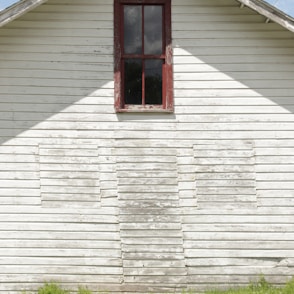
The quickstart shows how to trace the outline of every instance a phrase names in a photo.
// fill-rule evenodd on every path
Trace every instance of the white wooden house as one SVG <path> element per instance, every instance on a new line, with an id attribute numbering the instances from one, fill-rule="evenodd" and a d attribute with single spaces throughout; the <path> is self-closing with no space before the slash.
<path id="1" fill-rule="evenodd" d="M 34 290 L 46 281 L 56 281 L 74 289 L 83 284 L 96 291 L 148 293 L 173 292 L 185 288 L 200 290 L 248 284 L 262 274 L 272 283 L 283 283 L 294 275 L 294 21 L 260 0 L 177 0 L 166 1 L 58 0 L 23 0 L 0 13 L 0 293 L 15 294 L 23 290 Z M 139 2 L 144 14 L 142 26 L 127 21 L 127 15 L 133 13 Z M 164 11 L 160 29 L 156 29 L 147 12 L 158 7 Z M 128 31 L 145 41 L 143 53 L 134 53 L 140 45 L 128 46 Z M 141 78 L 128 78 L 128 74 L 139 64 Z M 148 87 L 142 90 L 135 88 L 141 83 Z M 149 46 L 159 40 L 162 46 Z M 154 69 L 160 63 L 163 70 Z"/>

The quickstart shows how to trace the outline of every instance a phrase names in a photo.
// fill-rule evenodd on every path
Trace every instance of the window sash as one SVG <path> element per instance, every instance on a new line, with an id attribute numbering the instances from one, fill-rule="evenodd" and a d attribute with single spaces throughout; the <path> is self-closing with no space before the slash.
<path id="1" fill-rule="evenodd" d="M 157 1 L 153 0 L 115 0 L 115 24 L 115 37 L 114 35 L 115 43 L 115 108 L 117 112 L 132 111 L 160 111 L 173 112 L 172 68 L 171 28 L 171 5 L 170 0 L 161 0 Z M 142 30 L 141 34 L 142 44 L 142 50 L 133 54 L 129 54 L 130 50 L 125 53 L 124 43 L 125 39 L 124 34 L 125 30 L 124 25 L 124 5 L 137 5 L 142 8 L 142 16 L 145 7 L 152 4 L 153 5 L 160 5 L 162 8 L 162 52 L 159 54 L 144 54 L 144 17 L 142 17 Z M 130 102 L 134 102 L 126 96 L 125 74 L 125 64 L 129 60 L 137 60 L 142 63 L 142 76 L 141 80 L 142 86 L 142 97 L 141 102 L 129 103 Z M 148 83 L 145 76 L 146 72 L 144 65 L 153 60 L 157 60 L 162 62 L 162 67 L 161 72 L 154 70 L 153 78 L 155 82 L 154 88 L 158 91 L 161 87 L 161 102 L 159 105 L 158 95 L 150 100 L 147 94 L 147 102 L 146 97 L 145 83 Z M 161 78 L 161 86 L 159 87 L 158 82 Z M 152 78 L 152 73 L 149 77 L 150 81 Z M 149 51 L 146 53 L 153 53 Z"/>

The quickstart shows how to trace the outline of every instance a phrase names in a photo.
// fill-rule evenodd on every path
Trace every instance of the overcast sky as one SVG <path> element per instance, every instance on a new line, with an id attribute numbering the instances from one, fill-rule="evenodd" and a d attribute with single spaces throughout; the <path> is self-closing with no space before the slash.
<path id="1" fill-rule="evenodd" d="M 293 0 L 264 0 L 267 2 L 290 15 L 290 16 L 294 17 L 294 5 Z"/>
<path id="2" fill-rule="evenodd" d="M 294 0 L 263 0 L 275 6 L 281 10 L 294 17 Z M 0 0 L 0 10 L 1 10 L 19 1 L 20 0 Z"/>
<path id="3" fill-rule="evenodd" d="M 19 1 L 17 0 L 0 0 L 0 10 L 1 10 Z"/>

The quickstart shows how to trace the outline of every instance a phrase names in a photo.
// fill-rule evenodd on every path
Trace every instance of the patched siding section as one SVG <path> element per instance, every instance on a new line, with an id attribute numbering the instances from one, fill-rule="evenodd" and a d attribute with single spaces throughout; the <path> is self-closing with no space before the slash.
<path id="1" fill-rule="evenodd" d="M 240 209 L 257 207 L 256 188 L 255 161 L 254 142 L 245 140 L 203 141 L 199 140 L 194 146 L 194 153 L 196 169 L 197 195 L 198 205 L 200 209 L 226 209 L 231 208 Z"/>
<path id="2" fill-rule="evenodd" d="M 40 172 L 40 181 L 42 205 L 48 207 L 100 207 L 100 192 L 99 171 L 98 150 L 97 146 L 86 145 L 82 144 L 74 144 L 72 145 L 40 145 L 39 148 Z"/>
<path id="3" fill-rule="evenodd" d="M 123 262 L 124 280 L 127 290 L 150 292 L 158 287 L 162 290 L 175 286 L 183 288 L 186 283 L 186 273 L 183 244 L 181 218 L 179 204 L 177 158 L 177 149 L 169 146 L 159 140 L 127 140 L 122 139 L 116 141 L 116 147 L 114 151 L 116 157 L 118 182 L 119 214 Z"/>
<path id="4" fill-rule="evenodd" d="M 178 185 L 179 191 L 180 205 L 182 213 L 187 210 L 190 210 L 193 214 L 198 206 L 197 200 L 196 185 L 197 185 L 196 178 L 196 166 L 195 162 L 193 144 L 191 141 L 187 140 L 188 141 L 174 142 L 174 146 L 176 146 L 177 150 L 177 157 L 178 179 Z"/>
<path id="5" fill-rule="evenodd" d="M 1 205 L 16 206 L 28 205 L 33 207 L 41 205 L 40 196 L 40 187 L 38 161 L 38 148 L 34 146 L 16 146 L 8 144 L 0 145 L 0 191 Z"/>
<path id="6" fill-rule="evenodd" d="M 95 292 L 172 293 L 178 287 L 186 286 L 200 292 L 207 288 L 221 288 L 246 285 L 263 273 L 270 282 L 281 283 L 293 276 L 294 254 L 293 214 L 294 210 L 294 148 L 293 99 L 294 95 L 293 34 L 273 23 L 265 23 L 265 18 L 246 8 L 240 9 L 240 4 L 234 0 L 172 0 L 173 53 L 175 114 L 148 113 L 116 114 L 113 105 L 114 90 L 113 79 L 113 2 L 109 0 L 51 0 L 0 30 L 0 143 L 0 189 L 1 201 L 0 224 L 0 266 L 0 293 L 18 294 L 22 290 L 33 292 L 46 281 L 56 280 L 76 292 L 78 285 L 85 285 Z M 74 146 L 97 146 L 99 170 L 99 186 L 98 201 L 85 206 L 80 202 L 68 207 L 64 201 L 57 207 L 41 206 L 39 146 Z M 200 194 L 196 194 L 200 185 L 213 185 L 204 172 L 197 172 L 197 149 L 204 142 L 254 142 L 257 201 L 257 209 L 253 201 L 246 208 L 239 198 L 240 207 L 223 202 L 204 202 Z M 147 197 L 152 194 L 141 189 L 139 199 L 128 198 L 128 181 L 137 187 L 146 184 L 134 168 L 145 167 L 146 159 L 152 160 L 145 171 L 153 193 L 155 200 Z M 157 186 L 150 179 L 156 173 L 152 150 L 160 150 L 159 158 L 172 158 L 171 169 L 156 176 Z M 159 198 L 165 178 L 178 194 L 178 200 L 173 191 L 170 199 Z M 146 143 L 135 148 L 127 145 L 128 141 Z M 115 153 L 123 151 L 123 145 L 130 152 L 125 155 Z M 219 154 L 222 161 L 221 151 L 213 149 L 210 154 Z M 53 174 L 49 177 L 52 184 L 56 179 Z M 167 166 L 166 162 L 159 165 L 161 169 Z M 127 170 L 121 169 L 131 163 Z M 211 171 L 211 177 L 218 173 Z"/>

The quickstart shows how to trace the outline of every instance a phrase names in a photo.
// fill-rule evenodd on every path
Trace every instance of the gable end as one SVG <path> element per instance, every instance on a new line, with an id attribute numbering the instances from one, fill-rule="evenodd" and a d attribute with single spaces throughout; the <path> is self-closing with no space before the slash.
<path id="1" fill-rule="evenodd" d="M 0 27 L 5 25 L 10 22 L 24 14 L 38 6 L 46 2 L 48 0 L 22 0 L 11 6 L 1 12 L 0 13 Z"/>
<path id="2" fill-rule="evenodd" d="M 277 23 L 289 30 L 293 32 L 294 32 L 294 19 L 288 15 L 284 13 L 275 7 L 269 4 L 262 0 L 236 0 L 239 2 L 243 5 L 244 5 L 254 10 L 260 14 L 265 16 L 267 19 Z"/>

